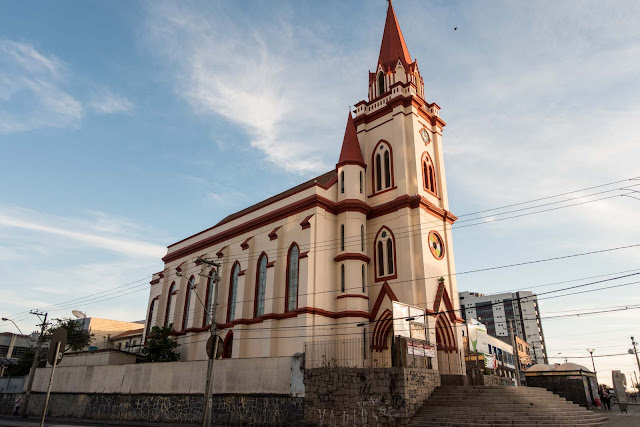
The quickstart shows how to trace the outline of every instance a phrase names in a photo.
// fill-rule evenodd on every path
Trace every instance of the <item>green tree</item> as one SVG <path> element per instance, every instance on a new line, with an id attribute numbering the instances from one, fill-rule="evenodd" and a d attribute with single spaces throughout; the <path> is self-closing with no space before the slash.
<path id="1" fill-rule="evenodd" d="M 145 362 L 169 362 L 179 360 L 180 354 L 175 352 L 175 350 L 178 346 L 177 342 L 169 336 L 173 329 L 173 325 L 171 323 L 169 326 L 163 327 L 154 326 L 151 330 L 146 339 L 142 352 L 145 358 Z"/>
<path id="2" fill-rule="evenodd" d="M 55 319 L 56 323 L 49 328 L 46 333 L 46 338 L 50 339 L 53 330 L 61 327 L 67 330 L 67 342 L 66 347 L 62 352 L 71 351 L 81 351 L 90 345 L 94 335 L 84 328 L 84 324 L 82 320 L 67 318 Z"/>
<path id="3" fill-rule="evenodd" d="M 8 367 L 6 371 L 6 375 L 11 376 L 21 376 L 28 375 L 33 362 L 33 359 L 35 355 L 35 350 L 27 350 L 20 358 L 17 364 L 12 366 Z M 37 366 L 40 367 L 45 367 L 45 361 L 42 357 L 45 351 L 41 352 L 41 357 Z"/>

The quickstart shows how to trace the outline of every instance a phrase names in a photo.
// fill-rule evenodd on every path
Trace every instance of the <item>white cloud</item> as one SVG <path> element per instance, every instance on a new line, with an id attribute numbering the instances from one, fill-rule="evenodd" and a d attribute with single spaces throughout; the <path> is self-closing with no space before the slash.
<path id="1" fill-rule="evenodd" d="M 358 59 L 341 49 L 330 46 L 323 40 L 319 42 L 311 29 L 296 26 L 283 18 L 269 26 L 265 25 L 258 30 L 224 15 L 222 8 L 212 9 L 167 3 L 161 6 L 156 3 L 149 10 L 148 41 L 161 56 L 166 59 L 176 80 L 176 91 L 202 116 L 220 116 L 242 128 L 250 138 L 251 145 L 264 153 L 267 160 L 287 171 L 302 173 L 325 171 L 337 160 L 346 113 L 349 93 L 354 93 L 354 76 L 348 76 L 352 69 L 344 66 Z M 334 148 L 335 159 L 325 159 L 326 154 L 332 152 L 328 147 Z M 343 73 L 333 73 L 330 79 L 326 78 L 327 70 L 338 70 Z"/>
<path id="2" fill-rule="evenodd" d="M 8 133 L 28 131 L 42 127 L 78 127 L 84 114 L 84 110 L 82 104 L 64 88 L 65 78 L 68 71 L 66 67 L 59 59 L 52 55 L 47 56 L 37 51 L 33 45 L 13 41 L 5 39 L 0 39 L 0 133 Z"/>
<path id="3" fill-rule="evenodd" d="M 61 220 L 54 218 L 45 218 L 37 213 L 29 210 L 18 210 L 0 211 L 0 228 L 20 229 L 43 234 L 57 236 L 90 247 L 97 248 L 132 257 L 160 258 L 166 254 L 166 247 L 139 240 L 112 235 L 115 232 L 121 233 L 132 225 L 120 220 L 109 222 L 105 214 L 94 226 L 88 226 L 86 221 L 66 218 Z M 110 235 L 104 233 L 112 233 Z"/>
<path id="4" fill-rule="evenodd" d="M 124 96 L 116 94 L 106 89 L 94 94 L 92 99 L 89 104 L 94 111 L 99 114 L 104 114 L 125 113 L 131 111 L 134 107 L 132 102 Z"/>

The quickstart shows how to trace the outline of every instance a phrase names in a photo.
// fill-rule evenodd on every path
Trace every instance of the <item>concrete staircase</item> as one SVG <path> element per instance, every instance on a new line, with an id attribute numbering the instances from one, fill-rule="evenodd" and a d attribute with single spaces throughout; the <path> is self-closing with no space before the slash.
<path id="1" fill-rule="evenodd" d="M 598 426 L 603 424 L 607 419 L 542 388 L 498 386 L 467 386 L 463 387 L 443 386 L 437 388 L 411 421 L 411 426 L 502 426 L 506 425 L 529 426 Z"/>

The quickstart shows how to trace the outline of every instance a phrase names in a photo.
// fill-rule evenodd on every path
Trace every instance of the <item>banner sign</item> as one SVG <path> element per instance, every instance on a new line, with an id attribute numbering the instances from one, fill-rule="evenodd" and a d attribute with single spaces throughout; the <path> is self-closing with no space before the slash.
<path id="1" fill-rule="evenodd" d="M 485 366 L 486 367 L 492 369 L 497 369 L 497 363 L 496 356 L 492 354 L 484 354 Z"/>
<path id="2" fill-rule="evenodd" d="M 418 356 L 434 358 L 436 357 L 436 347 L 423 342 L 407 340 L 407 353 L 411 355 Z"/>

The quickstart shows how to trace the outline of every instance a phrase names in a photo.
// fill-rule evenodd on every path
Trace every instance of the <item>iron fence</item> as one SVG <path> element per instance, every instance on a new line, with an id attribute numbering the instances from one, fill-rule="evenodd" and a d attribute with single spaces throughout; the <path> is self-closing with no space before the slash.
<path id="1" fill-rule="evenodd" d="M 305 368 L 309 369 L 318 368 L 347 367 L 392 367 L 392 353 L 390 348 L 377 350 L 371 348 L 364 339 L 348 339 L 346 340 L 316 341 L 305 343 Z"/>

